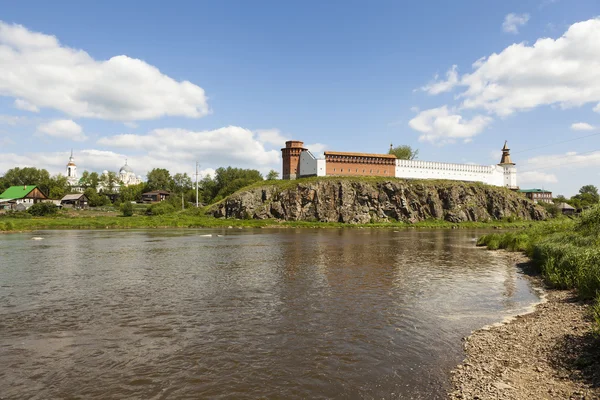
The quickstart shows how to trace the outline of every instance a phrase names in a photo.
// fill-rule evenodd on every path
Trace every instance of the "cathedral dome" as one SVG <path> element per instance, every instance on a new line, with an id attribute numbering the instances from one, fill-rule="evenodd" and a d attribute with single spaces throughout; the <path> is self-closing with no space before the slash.
<path id="1" fill-rule="evenodd" d="M 124 166 L 122 166 L 119 172 L 120 174 L 129 173 L 133 173 L 133 171 L 131 167 L 127 165 L 127 161 Z"/>

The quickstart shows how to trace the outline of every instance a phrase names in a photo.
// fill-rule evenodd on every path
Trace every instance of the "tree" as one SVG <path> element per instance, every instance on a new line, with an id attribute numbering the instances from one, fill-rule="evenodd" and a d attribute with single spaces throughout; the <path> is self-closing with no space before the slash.
<path id="1" fill-rule="evenodd" d="M 178 173 L 172 177 L 173 191 L 179 194 L 183 192 L 186 192 L 193 188 L 192 178 L 188 176 L 187 173 L 182 174 Z"/>
<path id="2" fill-rule="evenodd" d="M 50 190 L 50 175 L 48 171 L 44 169 L 38 169 L 34 167 L 28 167 L 22 168 L 16 167 L 7 171 L 3 177 L 4 183 L 7 187 L 21 185 L 37 185 L 41 191 L 48 195 Z"/>
<path id="3" fill-rule="evenodd" d="M 105 190 L 109 192 L 113 192 L 115 188 L 116 188 L 118 184 L 118 180 L 117 175 L 116 173 L 112 171 L 108 171 L 108 172 L 102 174 L 100 178 L 100 182 L 101 182 Z"/>
<path id="4" fill-rule="evenodd" d="M 145 188 L 145 183 L 139 183 L 141 184 L 126 186 L 120 186 L 120 200 L 126 202 L 136 201 L 137 202 L 142 200 L 142 194 Z"/>
<path id="5" fill-rule="evenodd" d="M 274 170 L 270 170 L 266 177 L 266 180 L 277 180 L 279 177 L 279 172 L 278 172 Z"/>
<path id="6" fill-rule="evenodd" d="M 581 187 L 578 194 L 572 197 L 571 200 L 573 203 L 572 205 L 577 208 L 584 208 L 592 206 L 598 204 L 600 200 L 600 196 L 598 193 L 598 189 L 593 185 L 586 185 Z"/>
<path id="7" fill-rule="evenodd" d="M 49 179 L 47 184 L 48 188 L 48 197 L 55 199 L 60 199 L 70 191 L 70 185 L 69 185 L 66 177 L 60 174 Z"/>
<path id="8" fill-rule="evenodd" d="M 157 168 L 153 168 L 147 175 L 147 179 L 146 188 L 148 191 L 157 190 L 172 190 L 173 186 L 174 186 L 173 181 L 169 172 L 167 169 Z"/>
<path id="9" fill-rule="evenodd" d="M 389 154 L 393 154 L 394 155 L 399 159 L 408 160 L 413 160 L 417 158 L 419 152 L 418 148 L 413 150 L 411 146 L 407 145 L 400 145 L 402 146 L 393 147 L 395 148 L 390 147 Z"/>
<path id="10" fill-rule="evenodd" d="M 84 193 L 87 198 L 88 198 L 90 207 L 94 207 L 107 205 L 111 202 L 110 201 L 105 195 L 99 194 L 98 194 L 94 188 L 87 188 Z"/>

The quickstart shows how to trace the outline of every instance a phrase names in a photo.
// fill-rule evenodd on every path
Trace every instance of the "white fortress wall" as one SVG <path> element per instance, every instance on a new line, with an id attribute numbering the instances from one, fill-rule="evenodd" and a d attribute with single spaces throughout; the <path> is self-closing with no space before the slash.
<path id="1" fill-rule="evenodd" d="M 433 162 L 417 160 L 396 160 L 395 175 L 398 178 L 429 179 L 440 179 L 481 182 L 492 185 L 499 186 L 505 186 L 504 168 L 496 165 L 487 166 L 479 165 Z"/>
<path id="2" fill-rule="evenodd" d="M 317 176 L 326 176 L 326 160 L 324 159 L 317 159 Z"/>

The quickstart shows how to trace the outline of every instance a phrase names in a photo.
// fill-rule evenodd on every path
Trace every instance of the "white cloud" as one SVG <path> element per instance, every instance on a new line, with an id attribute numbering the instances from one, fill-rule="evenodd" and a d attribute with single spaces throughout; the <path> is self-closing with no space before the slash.
<path id="1" fill-rule="evenodd" d="M 0 115 L 0 124 L 5 124 L 7 125 L 14 126 L 22 122 L 26 121 L 26 118 L 17 116 L 4 115 Z"/>
<path id="2" fill-rule="evenodd" d="M 546 105 L 557 106 L 564 109 L 594 103 L 596 112 L 600 112 L 600 17 L 571 25 L 563 35 L 557 39 L 545 38 L 538 39 L 532 46 L 525 43 L 512 44 L 500 52 L 480 59 L 473 63 L 473 72 L 462 75 L 458 80 L 457 86 L 467 87 L 455 97 L 461 102 L 459 109 L 471 109 L 484 110 L 497 115 L 506 116 L 519 111 L 525 111 Z M 432 93 L 451 85 L 443 81 L 448 84 L 435 87 L 431 84 L 425 87 Z"/>
<path id="3" fill-rule="evenodd" d="M 529 19 L 529 14 L 523 13 L 525 14 L 517 14 L 511 13 L 506 15 L 503 23 L 502 28 L 504 32 L 509 33 L 518 34 L 518 28 L 525 25 Z"/>
<path id="4" fill-rule="evenodd" d="M 588 170 L 592 167 L 596 167 L 600 166 L 600 151 L 594 151 L 579 153 L 572 151 L 570 151 L 563 154 L 551 154 L 533 157 L 525 161 L 520 168 L 523 173 L 533 171 L 546 171 L 553 170 L 564 171 L 570 169 L 581 169 Z"/>
<path id="5" fill-rule="evenodd" d="M 523 111 L 544 105 L 557 105 L 562 108 L 577 107 L 591 102 L 596 103 L 600 101 L 600 17 L 571 25 L 562 37 L 555 40 L 550 38 L 539 39 L 531 46 L 521 43 L 511 45 L 498 54 L 493 54 L 474 63 L 474 72 L 462 76 L 460 84 L 468 88 L 457 97 L 463 99 L 462 108 L 473 109 L 484 109 L 499 115 L 508 115 L 517 111 Z"/>
<path id="6" fill-rule="evenodd" d="M 54 120 L 49 122 L 38 125 L 37 132 L 39 134 L 45 135 L 56 138 L 68 139 L 76 141 L 82 141 L 88 139 L 83 133 L 83 128 L 72 120 Z"/>
<path id="7" fill-rule="evenodd" d="M 307 148 L 315 157 L 320 158 L 324 157 L 324 152 L 327 147 L 327 145 L 320 143 L 314 143 L 312 144 L 305 144 L 305 148 Z"/>
<path id="8" fill-rule="evenodd" d="M 210 112 L 205 93 L 202 88 L 187 81 L 177 81 L 164 74 L 157 68 L 141 60 L 119 54 L 107 60 L 95 60 L 83 50 L 73 49 L 60 44 L 54 36 L 33 32 L 20 25 L 12 25 L 0 21 L 0 95 L 16 98 L 15 107 L 32 110 L 43 108 L 56 109 L 74 117 L 83 117 L 125 121 L 147 120 L 167 116 L 202 117 Z"/>
<path id="9" fill-rule="evenodd" d="M 33 112 L 39 112 L 39 108 L 32 104 L 24 100 L 20 99 L 16 99 L 14 102 L 15 107 L 18 109 Z"/>
<path id="10" fill-rule="evenodd" d="M 279 130 L 275 129 L 271 129 L 267 130 L 257 130 L 258 140 L 264 143 L 274 145 L 274 146 L 285 147 L 285 142 L 292 139 L 286 136 L 283 136 Z"/>
<path id="11" fill-rule="evenodd" d="M 595 127 L 587 123 L 583 122 L 577 122 L 579 123 L 574 123 L 571 125 L 571 129 L 577 131 L 590 131 L 596 129 Z"/>
<path id="12" fill-rule="evenodd" d="M 558 181 L 557 177 L 553 174 L 543 172 L 535 171 L 530 171 L 517 174 L 519 184 L 539 184 L 537 185 L 548 183 L 557 183 Z"/>
<path id="13" fill-rule="evenodd" d="M 239 127 L 229 126 L 209 131 L 192 131 L 174 128 L 156 129 L 146 134 L 125 134 L 102 138 L 98 140 L 98 144 L 114 148 L 129 149 L 133 151 L 144 151 L 158 162 L 162 160 L 169 163 L 173 161 L 193 165 L 198 159 L 202 165 L 218 167 L 230 165 L 234 166 L 258 168 L 262 166 L 277 167 L 280 163 L 280 149 L 265 149 L 265 142 L 261 141 L 261 134 Z M 273 140 L 273 136 L 266 135 L 266 139 Z M 280 141 L 277 145 L 283 147 Z"/>
<path id="14" fill-rule="evenodd" d="M 133 128 L 137 128 L 138 126 L 138 124 L 134 122 L 128 121 L 129 122 L 124 122 L 124 124 L 126 127 Z"/>
<path id="15" fill-rule="evenodd" d="M 478 115 L 469 120 L 465 119 L 460 115 L 450 113 L 446 105 L 442 107 L 422 111 L 414 118 L 409 121 L 409 126 L 413 129 L 421 133 L 419 140 L 439 144 L 453 143 L 457 139 L 468 140 L 478 134 L 489 125 L 493 120 L 489 117 Z"/>
<path id="16" fill-rule="evenodd" d="M 434 77 L 434 81 L 422 87 L 421 90 L 425 91 L 433 95 L 449 91 L 455 87 L 459 82 L 458 76 L 457 65 L 453 65 L 450 70 L 447 71 L 445 81 L 438 81 L 438 77 L 437 75 Z"/>
<path id="17" fill-rule="evenodd" d="M 410 108 L 410 112 L 411 111 L 415 113 L 419 112 L 420 110 L 420 108 L 416 106 L 414 106 Z"/>

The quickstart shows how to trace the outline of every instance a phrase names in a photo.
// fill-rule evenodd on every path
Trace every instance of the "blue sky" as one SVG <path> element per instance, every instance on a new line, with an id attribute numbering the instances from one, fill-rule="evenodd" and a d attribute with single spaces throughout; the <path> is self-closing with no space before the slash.
<path id="1" fill-rule="evenodd" d="M 32 165 L 49 169 L 53 173 L 63 172 L 72 147 L 79 170 L 118 170 L 126 158 L 140 176 L 156 166 L 191 173 L 198 158 L 204 172 L 225 165 L 256 168 L 264 172 L 280 168 L 279 150 L 285 139 L 303 140 L 317 154 L 324 150 L 385 152 L 391 144 L 408 144 L 420 150 L 420 160 L 496 164 L 504 140 L 508 140 L 518 169 L 520 187 L 541 187 L 572 196 L 584 184 L 600 185 L 600 19 L 600 2 L 589 0 L 539 0 L 533 1 L 312 2 L 248 1 L 194 2 L 73 2 L 6 2 L 0 12 L 0 173 L 14 166 Z"/>

